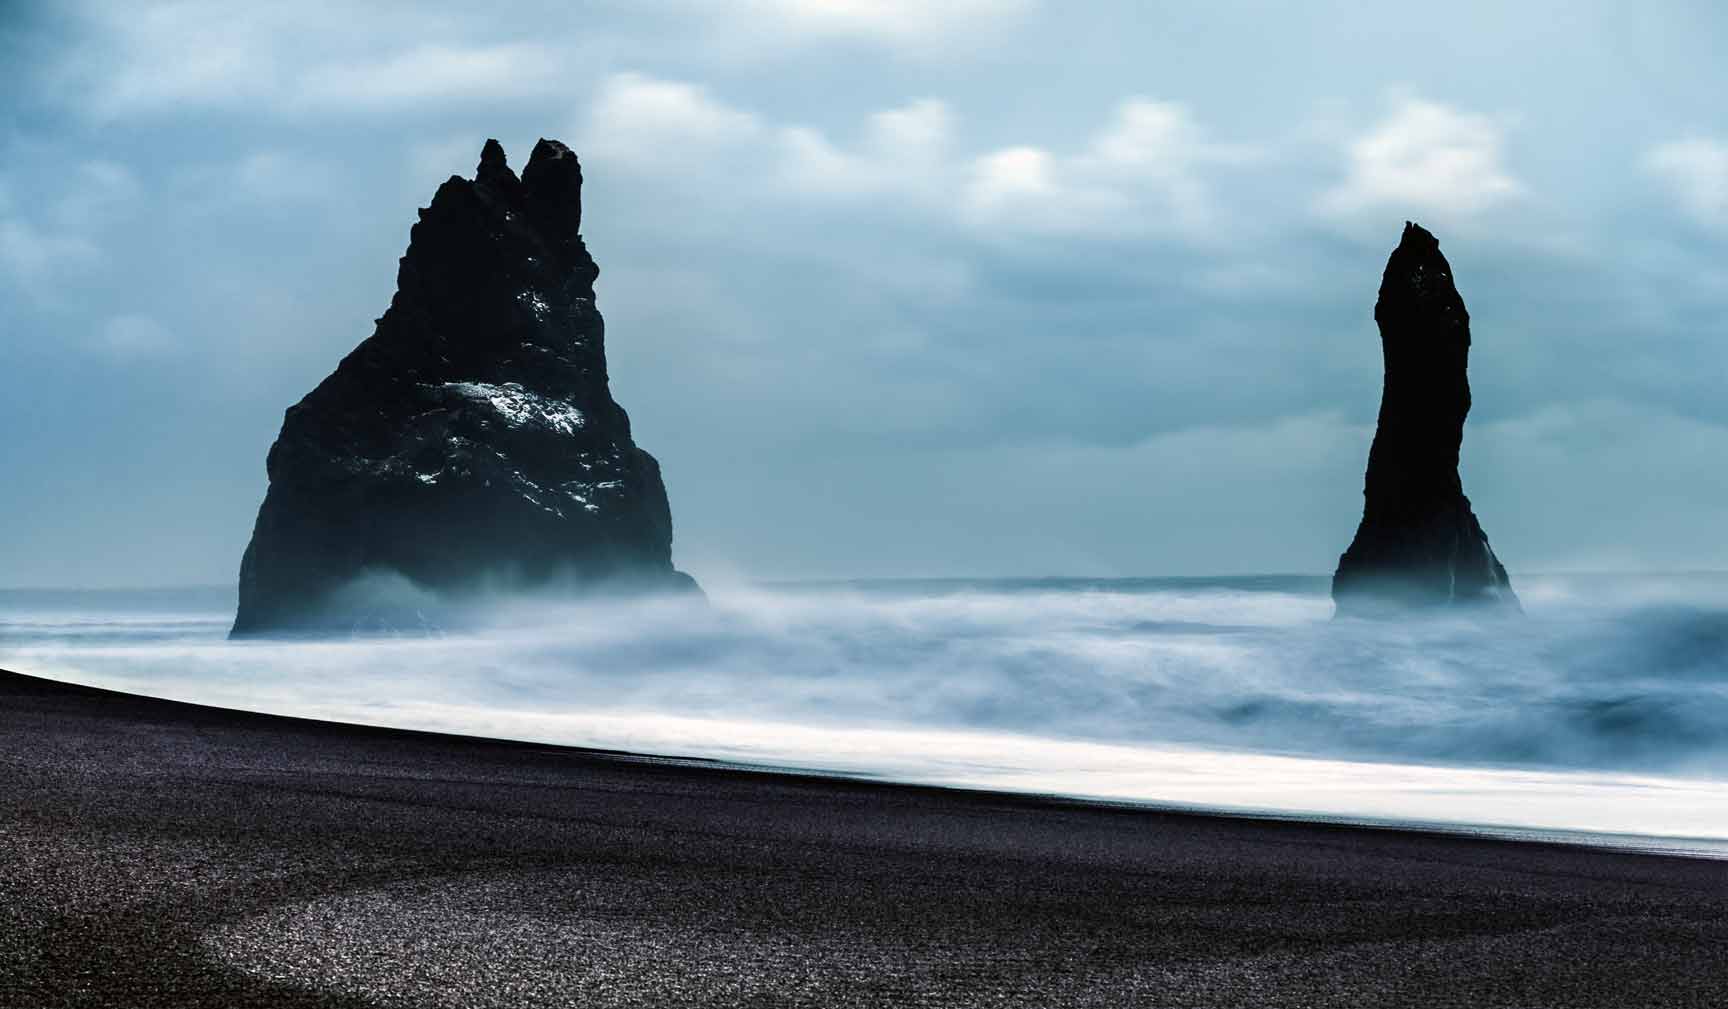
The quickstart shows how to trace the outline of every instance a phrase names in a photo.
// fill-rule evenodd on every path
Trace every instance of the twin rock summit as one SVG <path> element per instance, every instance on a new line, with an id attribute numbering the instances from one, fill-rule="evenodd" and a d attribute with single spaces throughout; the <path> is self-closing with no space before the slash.
<path id="1" fill-rule="evenodd" d="M 695 592 L 695 582 L 671 565 L 672 521 L 659 465 L 633 441 L 628 416 L 609 391 L 602 318 L 593 301 L 598 270 L 581 237 L 581 171 L 576 157 L 561 143 L 541 139 L 518 178 L 497 141 L 486 142 L 474 180 L 446 180 L 415 224 L 399 269 L 397 292 L 372 334 L 308 395 L 290 409 L 268 459 L 269 488 L 242 562 L 234 634 L 399 625 L 415 602 L 399 603 L 390 579 L 407 579 L 415 593 L 452 598 L 476 591 L 551 588 Z"/>
<path id="2" fill-rule="evenodd" d="M 269 487 L 241 565 L 235 636 L 402 626 L 426 599 L 449 600 L 487 591 L 699 592 L 694 581 L 671 564 L 672 520 L 659 465 L 631 436 L 629 417 L 609 391 L 602 318 L 593 301 L 598 268 L 581 238 L 581 171 L 576 157 L 562 143 L 541 139 L 518 177 L 497 141 L 486 141 L 474 180 L 450 177 L 421 214 L 400 264 L 397 292 L 374 330 L 315 389 L 289 410 L 268 458 Z M 1363 520 L 1333 579 L 1341 615 L 1453 605 L 1518 606 L 1506 576 L 1462 491 L 1457 462 L 1470 396 L 1466 372 L 1470 338 L 1468 316 L 1434 236 L 1410 223 L 1386 268 L 1376 310 L 1386 360 L 1383 399 L 1367 471 Z"/>

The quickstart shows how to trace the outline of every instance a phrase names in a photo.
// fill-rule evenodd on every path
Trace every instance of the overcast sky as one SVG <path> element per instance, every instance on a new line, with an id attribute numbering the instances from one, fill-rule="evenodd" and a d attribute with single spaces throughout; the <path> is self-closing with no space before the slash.
<path id="1" fill-rule="evenodd" d="M 1384 260 L 1409 217 L 1438 234 L 1473 316 L 1475 408 L 1465 437 L 1465 484 L 1501 558 L 1519 570 L 1728 568 L 1728 66 L 1719 57 L 1728 17 L 1716 3 L 1340 3 L 776 0 L 499 3 L 0 2 L 0 586 L 230 582 L 265 488 L 264 458 L 286 408 L 325 376 L 386 308 L 414 212 L 449 174 L 471 175 L 484 138 L 499 137 L 518 168 L 539 135 L 568 141 L 585 165 L 585 234 L 598 261 L 615 393 L 668 476 L 680 564 L 700 577 L 1329 572 L 1354 529 L 1380 378 L 1372 305 Z"/>

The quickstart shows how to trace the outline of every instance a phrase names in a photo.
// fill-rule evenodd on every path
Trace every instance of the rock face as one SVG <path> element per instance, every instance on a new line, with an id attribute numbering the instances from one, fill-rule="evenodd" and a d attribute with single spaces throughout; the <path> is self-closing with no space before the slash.
<path id="1" fill-rule="evenodd" d="M 481 589 L 695 590 L 695 582 L 671 566 L 671 517 L 658 463 L 632 441 L 628 416 L 610 395 L 601 317 L 593 304 L 597 267 L 580 237 L 582 176 L 577 158 L 559 142 L 540 140 L 519 179 L 496 141 L 488 140 L 473 181 L 451 177 L 421 213 L 400 266 L 397 292 L 374 332 L 287 414 L 267 461 L 270 484 L 241 566 L 235 635 L 389 625 L 402 617 L 397 604 L 367 588 L 391 584 L 416 599 L 454 597 Z"/>
<path id="2" fill-rule="evenodd" d="M 1342 556 L 1333 582 L 1333 595 L 1340 615 L 1368 615 L 1433 607 L 1464 606 L 1517 609 L 1518 604 L 1506 574 L 1463 493 L 1458 469 L 1463 427 L 1472 402 L 1466 370 L 1471 340 L 1468 314 L 1434 235 L 1407 221 L 1400 244 L 1388 260 L 1374 313 L 1383 344 L 1385 371 L 1382 402 L 1366 472 L 1364 514 L 1353 542 Z"/>

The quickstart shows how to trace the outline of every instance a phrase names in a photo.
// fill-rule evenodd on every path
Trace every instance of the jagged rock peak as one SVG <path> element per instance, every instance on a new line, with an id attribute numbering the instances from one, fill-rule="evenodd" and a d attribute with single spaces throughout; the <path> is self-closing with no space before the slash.
<path id="1" fill-rule="evenodd" d="M 567 158 L 570 163 L 563 169 L 576 169 L 576 181 L 580 183 L 579 166 L 575 154 L 562 142 L 546 138 L 540 138 L 531 152 L 529 166 L 530 171 L 543 163 L 565 161 Z"/>
<path id="2" fill-rule="evenodd" d="M 507 192 L 514 193 L 520 186 L 520 182 L 513 170 L 509 168 L 503 146 L 496 139 L 488 139 L 483 146 L 474 182 Z"/>
<path id="3" fill-rule="evenodd" d="M 603 321 L 593 299 L 597 269 L 580 236 L 582 176 L 577 158 L 562 143 L 541 139 L 520 179 L 510 168 L 501 144 L 487 140 L 473 180 L 451 177 L 421 212 L 398 270 L 397 291 L 375 329 L 322 383 L 289 410 L 267 461 L 270 484 L 242 563 L 235 635 L 415 625 L 423 611 L 480 591 L 689 592 L 695 583 L 671 564 L 672 521 L 658 462 L 633 442 L 628 415 L 610 394 Z"/>
<path id="4" fill-rule="evenodd" d="M 1463 301 L 1456 289 L 1450 266 L 1440 250 L 1437 238 L 1418 224 L 1406 220 L 1400 242 L 1388 260 L 1375 310 L 1377 323 L 1384 320 L 1394 325 L 1409 322 L 1418 324 L 1437 338 L 1457 340 L 1465 350 L 1470 346 L 1469 317 Z"/>
<path id="5" fill-rule="evenodd" d="M 1399 244 L 1388 259 L 1375 308 L 1385 367 L 1381 406 L 1365 477 L 1363 517 L 1353 542 L 1341 557 L 1332 587 L 1339 614 L 1374 614 L 1440 606 L 1486 606 L 1516 609 L 1518 604 L 1503 566 L 1494 553 L 1463 491 L 1458 469 L 1464 424 L 1472 403 L 1467 374 L 1471 337 L 1468 313 L 1436 237 L 1415 222 L 1406 222 Z"/>
<path id="6" fill-rule="evenodd" d="M 578 158 L 562 142 L 541 138 L 535 146 L 522 175 L 522 181 L 529 198 L 543 208 L 542 213 L 548 223 L 566 229 L 571 236 L 580 231 L 582 209 L 581 192 L 583 178 Z"/>

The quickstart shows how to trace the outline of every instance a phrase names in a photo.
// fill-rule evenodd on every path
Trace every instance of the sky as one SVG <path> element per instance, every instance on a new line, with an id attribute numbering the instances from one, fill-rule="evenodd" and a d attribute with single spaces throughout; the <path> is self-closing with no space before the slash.
<path id="1" fill-rule="evenodd" d="M 1728 66 L 1718 58 L 1728 11 L 1711 2 L 1343 3 L 774 0 L 490 3 L 0 2 L 0 587 L 231 583 L 265 488 L 264 458 L 287 408 L 326 375 L 387 307 L 414 212 L 450 174 L 471 175 L 483 140 L 497 136 L 518 168 L 538 136 L 564 139 L 584 163 L 585 236 L 598 262 L 614 392 L 668 478 L 679 565 L 704 579 L 1329 572 L 1354 530 L 1381 377 L 1372 301 L 1406 218 L 1437 233 L 1472 315 L 1474 408 L 1464 441 L 1464 486 L 1511 571 L 1728 569 L 1728 504 Z"/>

